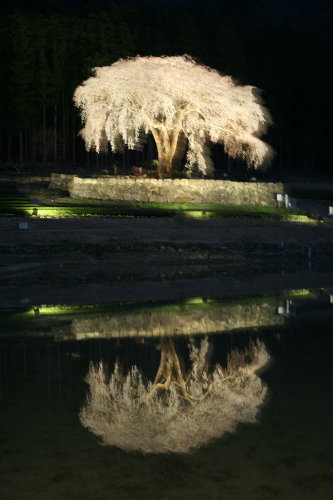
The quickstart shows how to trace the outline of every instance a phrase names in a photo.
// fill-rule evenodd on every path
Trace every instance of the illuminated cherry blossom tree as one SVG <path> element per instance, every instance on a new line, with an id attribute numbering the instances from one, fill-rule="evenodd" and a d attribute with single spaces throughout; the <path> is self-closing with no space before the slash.
<path id="1" fill-rule="evenodd" d="M 188 452 L 228 432 L 234 431 L 238 423 L 254 422 L 267 393 L 267 388 L 256 372 L 268 362 L 269 358 L 264 345 L 260 342 L 254 343 L 244 352 L 236 350 L 229 355 L 226 369 L 217 364 L 211 372 L 208 368 L 209 343 L 206 337 L 198 348 L 192 339 L 189 344 L 191 364 L 191 369 L 185 374 L 171 339 L 161 339 L 161 362 L 154 382 L 144 381 L 140 371 L 135 365 L 127 375 L 123 374 L 118 362 L 110 378 L 106 373 L 106 369 L 102 362 L 97 365 L 91 364 L 86 380 L 89 385 L 89 392 L 86 403 L 81 409 L 80 416 L 81 423 L 96 435 L 101 437 L 103 443 L 116 446 L 126 451 L 138 451 L 142 453 L 183 453 Z"/>
<path id="2" fill-rule="evenodd" d="M 118 61 L 110 66 L 93 68 L 95 74 L 75 90 L 74 103 L 80 108 L 84 126 L 81 134 L 88 150 L 94 148 L 98 152 L 103 151 L 109 142 L 113 151 L 121 150 L 124 144 L 132 150 L 143 146 L 149 132 L 153 135 L 158 150 L 158 171 L 161 176 L 166 176 L 179 163 L 186 153 L 186 166 L 189 171 L 195 168 L 204 175 L 212 173 L 213 167 L 209 151 L 209 143 L 222 143 L 227 154 L 234 158 L 239 157 L 254 167 L 258 167 L 268 162 L 271 155 L 271 148 L 260 139 L 271 122 L 269 112 L 262 104 L 258 89 L 252 86 L 239 85 L 230 77 L 197 63 L 188 56 L 160 57 L 137 57 Z"/>

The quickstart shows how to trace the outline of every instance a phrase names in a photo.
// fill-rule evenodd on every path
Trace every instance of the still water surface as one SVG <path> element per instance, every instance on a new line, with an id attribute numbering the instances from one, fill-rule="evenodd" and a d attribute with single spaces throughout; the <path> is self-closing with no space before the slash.
<path id="1" fill-rule="evenodd" d="M 333 497 L 333 435 L 332 431 L 333 397 L 332 328 L 333 308 L 328 295 L 322 294 L 318 299 L 311 296 L 299 299 L 282 297 L 225 303 L 197 299 L 189 303 L 136 308 L 115 305 L 109 310 L 71 311 L 62 309 L 13 311 L 2 315 L 0 348 L 1 416 L 0 439 L 0 491 L 2 500 L 59 499 L 185 499 L 206 500 L 251 499 L 304 499 L 327 500 Z M 125 378 L 115 374 L 113 400 L 105 389 L 105 383 L 115 371 L 117 359 Z M 256 352 L 235 355 L 227 370 L 228 354 L 248 350 L 252 343 Z M 139 367 L 132 379 L 125 376 L 134 366 Z M 89 389 L 87 377 L 90 369 L 91 400 L 87 400 Z M 134 384 L 139 372 L 142 376 L 142 387 Z M 186 323 L 192 330 L 192 344 L 189 332 L 183 335 Z"/>

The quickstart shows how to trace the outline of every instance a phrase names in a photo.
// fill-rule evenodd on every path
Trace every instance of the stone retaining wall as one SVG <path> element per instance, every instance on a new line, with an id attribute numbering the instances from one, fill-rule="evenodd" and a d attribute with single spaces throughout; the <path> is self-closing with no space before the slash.
<path id="1" fill-rule="evenodd" d="M 147 314 L 143 313 L 133 314 L 122 314 L 116 313 L 98 318 L 82 320 L 73 320 L 70 326 L 70 331 L 58 336 L 56 340 L 65 340 L 74 339 L 78 340 L 97 337 L 106 338 L 133 337 L 153 337 L 218 333 L 248 328 L 274 326 L 284 324 L 284 317 L 276 313 L 277 304 L 262 303 L 264 304 L 231 305 L 227 307 L 220 307 L 210 310 L 199 310 L 179 312 L 173 311 L 160 311 Z"/>
<path id="2" fill-rule="evenodd" d="M 56 189 L 68 191 L 69 189 L 70 184 L 74 176 L 75 175 L 65 174 L 52 173 L 51 176 L 50 183 L 48 187 L 51 189 Z"/>
<path id="3" fill-rule="evenodd" d="M 81 178 L 76 176 L 53 174 L 49 188 L 67 189 L 72 197 L 147 202 L 204 203 L 211 203 L 225 205 L 247 205 L 276 206 L 276 193 L 284 193 L 283 183 L 276 183 L 239 182 L 222 180 L 184 179 L 158 179 L 113 177 Z"/>

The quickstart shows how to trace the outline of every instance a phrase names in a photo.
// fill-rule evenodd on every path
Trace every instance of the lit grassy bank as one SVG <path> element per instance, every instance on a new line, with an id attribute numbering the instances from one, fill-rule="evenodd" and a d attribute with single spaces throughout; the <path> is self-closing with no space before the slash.
<path id="1" fill-rule="evenodd" d="M 101 207 L 77 206 L 49 206 L 27 205 L 22 207 L 13 206 L 4 208 L 0 207 L 0 215 L 7 216 L 54 218 L 112 217 L 184 217 L 196 219 L 223 218 L 229 218 L 234 217 L 239 218 L 264 219 L 269 219 L 279 221 L 288 221 L 305 223 L 318 221 L 318 217 L 313 216 L 302 212 L 295 212 L 284 209 L 276 209 L 268 207 L 248 207 L 230 206 L 212 210 L 197 207 L 189 209 L 182 209 L 170 207 L 166 208 L 140 207 L 127 206 Z"/>
<path id="2" fill-rule="evenodd" d="M 32 320 L 40 320 L 43 318 L 52 318 L 62 320 L 93 318 L 113 313 L 122 314 L 147 314 L 159 312 L 175 312 L 184 313 L 194 311 L 202 311 L 235 306 L 258 305 L 277 303 L 279 300 L 294 299 L 302 300 L 309 299 L 315 299 L 317 296 L 317 292 L 306 289 L 301 290 L 287 290 L 283 293 L 249 297 L 237 297 L 225 299 L 221 298 L 217 299 L 198 297 L 191 298 L 181 302 L 157 302 L 141 303 L 135 302 L 85 305 L 45 305 L 7 310 L 8 309 L 0 310 L 0 316 L 1 324 L 16 324 L 25 323 Z"/>
<path id="3" fill-rule="evenodd" d="M 42 189 L 32 191 L 28 196 L 11 189 L 8 193 L 4 189 L 0 194 L 0 216 L 8 216 L 56 218 L 105 217 L 184 217 L 196 219 L 223 218 L 237 217 L 242 218 L 266 219 L 280 221 L 305 222 L 315 222 L 319 218 L 301 211 L 282 208 L 262 206 L 248 206 L 230 205 L 226 206 L 215 204 L 185 203 L 157 203 L 118 201 L 65 197 L 61 191 Z"/>

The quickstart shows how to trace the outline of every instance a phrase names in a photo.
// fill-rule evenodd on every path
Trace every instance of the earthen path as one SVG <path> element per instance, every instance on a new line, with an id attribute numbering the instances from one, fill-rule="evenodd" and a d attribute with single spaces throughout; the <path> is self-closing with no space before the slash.
<path id="1" fill-rule="evenodd" d="M 92 243 L 115 240 L 123 241 L 200 242 L 214 243 L 237 242 L 278 243 L 282 241 L 292 243 L 306 244 L 313 243 L 333 242 L 333 221 L 327 221 L 316 223 L 293 223 L 289 222 L 253 220 L 231 218 L 227 219 L 212 219 L 204 220 L 180 218 L 118 218 L 40 219 L 0 218 L 0 244 L 38 241 L 40 243 L 61 240 Z M 19 229 L 23 222 L 28 224 L 28 229 Z"/>

